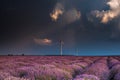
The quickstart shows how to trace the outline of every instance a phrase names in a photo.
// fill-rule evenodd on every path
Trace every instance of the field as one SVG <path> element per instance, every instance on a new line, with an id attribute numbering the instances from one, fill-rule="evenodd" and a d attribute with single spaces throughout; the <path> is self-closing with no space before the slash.
<path id="1" fill-rule="evenodd" d="M 0 80 L 120 80 L 120 57 L 86 57 L 68 56 L 0 56 Z"/>

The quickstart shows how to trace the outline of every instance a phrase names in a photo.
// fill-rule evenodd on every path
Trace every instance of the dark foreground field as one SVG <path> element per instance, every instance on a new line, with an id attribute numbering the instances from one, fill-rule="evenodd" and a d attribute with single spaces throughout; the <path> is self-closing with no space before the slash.
<path id="1" fill-rule="evenodd" d="M 0 80 L 120 80 L 120 57 L 84 57 L 66 56 L 0 56 Z"/>

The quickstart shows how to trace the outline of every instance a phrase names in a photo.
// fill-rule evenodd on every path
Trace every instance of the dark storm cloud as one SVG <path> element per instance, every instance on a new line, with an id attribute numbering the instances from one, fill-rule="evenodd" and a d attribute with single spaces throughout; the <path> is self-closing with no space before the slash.
<path id="1" fill-rule="evenodd" d="M 51 19 L 52 18 L 51 22 L 52 20 L 54 21 L 51 23 L 55 23 L 55 25 L 50 25 L 53 26 L 55 26 L 54 29 L 51 27 L 51 29 L 48 29 L 48 33 L 50 36 L 52 33 L 56 33 L 57 36 L 58 34 L 58 32 L 62 30 L 66 27 L 69 28 L 69 24 L 73 26 L 71 27 L 81 27 L 78 29 L 85 29 L 86 31 L 86 33 L 84 34 L 83 35 L 80 31 L 79 33 L 78 31 L 78 36 L 74 37 L 71 37 L 71 39 L 73 38 L 74 40 L 74 38 L 78 39 L 80 36 L 81 33 L 84 37 L 84 35 L 89 34 L 100 34 L 100 30 L 101 32 L 102 30 L 103 29 L 99 28 L 100 27 L 103 27 L 107 25 L 104 25 L 98 22 L 98 24 L 96 25 L 93 24 L 95 23 L 90 23 L 87 19 L 86 13 L 87 14 L 88 14 L 93 10 L 97 10 L 95 9 L 100 10 L 105 9 L 105 11 L 108 6 L 106 6 L 106 2 L 108 1 L 104 0 L 96 0 L 93 2 L 94 1 L 84 0 L 85 1 L 81 0 L 76 0 L 78 1 L 70 0 L 58 0 L 53 8 L 53 10 L 51 10 L 50 15 Z M 98 37 L 97 35 L 89 35 L 92 37 L 91 41 Z M 110 34 L 107 34 L 110 32 L 106 33 L 108 32 L 104 33 L 101 34 L 101 36 L 104 34 L 110 36 Z M 99 29 L 94 29 L 94 27 L 92 26 L 100 26 L 97 28 Z M 97 30 L 93 33 L 88 33 L 90 32 L 94 31 L 92 30 Z M 66 34 L 72 35 L 70 34 L 68 34 L 70 33 L 66 31 L 65 35 Z M 74 28 L 73 30 L 76 34 L 77 32 Z M 62 33 L 58 36 L 62 36 L 63 33 Z M 104 39 L 104 35 L 103 37 L 100 38 Z M 98 21 L 96 20 L 95 20 L 96 22 Z M 78 23 L 77 24 L 77 25 L 74 24 Z M 49 34 L 50 31 L 51 34 Z M 109 27 L 108 30 L 109 32 Z M 96 32 L 98 31 L 99 33 Z M 104 29 L 103 30 L 105 32 Z"/>
<path id="2" fill-rule="evenodd" d="M 114 40 L 118 40 L 119 42 L 120 38 L 120 22 L 119 24 L 120 20 L 120 17 L 113 19 L 112 24 L 113 22 L 113 26 L 111 35 L 111 39 Z"/>
<path id="3" fill-rule="evenodd" d="M 63 22 L 66 22 L 66 24 L 69 24 L 74 22 L 80 19 L 81 15 L 80 11 L 79 11 L 74 8 L 69 10 L 63 15 Z"/>
<path id="4" fill-rule="evenodd" d="M 39 27 L 45 25 L 46 25 L 46 23 L 48 24 L 50 20 L 49 19 L 49 9 L 52 9 L 52 5 L 56 2 L 54 0 L 50 2 L 51 1 L 45 0 L 47 1 L 41 1 L 37 0 L 37 1 L 24 0 L 16 1 L 11 1 L 5 0 L 0 2 L 1 6 L 0 11 L 1 9 L 0 18 L 1 16 L 0 20 L 2 21 L 0 24 L 1 28 L 0 26 L 1 34 L 0 34 L 3 38 L 2 39 L 9 37 L 8 38 L 8 39 L 12 39 L 24 36 L 27 36 L 29 34 L 35 33 L 38 29 L 41 30 L 45 27 Z"/>

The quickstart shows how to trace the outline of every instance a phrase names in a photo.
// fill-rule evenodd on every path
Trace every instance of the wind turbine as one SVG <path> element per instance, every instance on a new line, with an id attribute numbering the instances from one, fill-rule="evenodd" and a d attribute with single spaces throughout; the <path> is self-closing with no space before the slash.
<path id="1" fill-rule="evenodd" d="M 76 50 L 76 56 L 78 56 L 79 51 L 77 47 Z"/>
<path id="2" fill-rule="evenodd" d="M 63 45 L 64 43 L 61 39 L 60 42 L 60 51 L 61 57 L 63 54 Z"/>

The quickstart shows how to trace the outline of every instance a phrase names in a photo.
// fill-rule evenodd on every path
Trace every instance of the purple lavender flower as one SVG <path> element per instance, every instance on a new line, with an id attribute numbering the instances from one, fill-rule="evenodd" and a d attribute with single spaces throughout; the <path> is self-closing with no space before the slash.
<path id="1" fill-rule="evenodd" d="M 97 76 L 93 75 L 83 74 L 78 76 L 74 79 L 72 80 L 100 80 Z"/>
<path id="2" fill-rule="evenodd" d="M 114 76 L 114 80 L 120 80 L 120 72 L 119 72 Z"/>
<path id="3" fill-rule="evenodd" d="M 106 60 L 100 60 L 96 62 L 87 68 L 86 69 L 84 72 L 84 74 L 94 75 L 101 79 L 102 80 L 108 80 L 109 76 L 109 70 L 107 64 L 105 64 L 106 62 Z"/>

